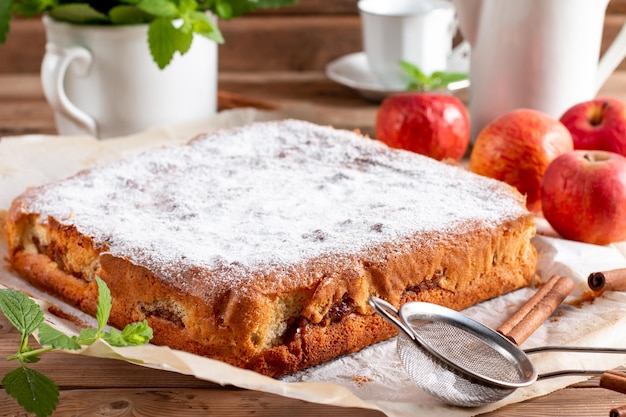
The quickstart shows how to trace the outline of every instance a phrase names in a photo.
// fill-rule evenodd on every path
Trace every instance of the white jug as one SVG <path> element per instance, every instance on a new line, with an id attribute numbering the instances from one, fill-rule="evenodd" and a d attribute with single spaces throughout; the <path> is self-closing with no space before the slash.
<path id="1" fill-rule="evenodd" d="M 470 88 L 469 104 L 473 139 L 489 123 L 506 112 L 519 108 L 531 108 L 545 112 L 558 119 L 571 105 L 593 98 L 606 80 L 626 55 L 626 23 L 603 57 L 599 59 L 605 13 L 609 0 L 453 0 L 457 10 L 461 34 L 471 43 Z"/>

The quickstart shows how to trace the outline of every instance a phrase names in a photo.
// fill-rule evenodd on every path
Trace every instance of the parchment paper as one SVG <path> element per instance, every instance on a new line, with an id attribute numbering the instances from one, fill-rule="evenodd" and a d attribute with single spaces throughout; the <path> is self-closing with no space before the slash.
<path id="1" fill-rule="evenodd" d="M 149 367 L 187 374 L 220 384 L 267 392 L 308 401 L 340 406 L 378 409 L 390 417 L 431 416 L 471 416 L 495 409 L 507 404 L 546 394 L 587 378 L 574 376 L 539 381 L 528 388 L 519 389 L 502 401 L 485 407 L 468 409 L 448 406 L 421 391 L 411 383 L 395 353 L 395 338 L 314 368 L 277 380 L 206 358 L 167 348 L 150 345 L 141 347 L 113 348 L 100 341 L 76 354 L 120 359 Z M 250 109 L 229 110 L 207 119 L 179 126 L 174 126 L 127 137 L 99 141 L 89 137 L 62 137 L 34 135 L 0 139 L 0 210 L 7 210 L 12 199 L 26 188 L 70 175 L 89 166 L 108 162 L 152 147 L 178 145 L 199 133 L 255 121 L 294 117 L 320 122 L 301 108 L 286 112 L 262 112 Z M 554 316 L 523 344 L 523 348 L 548 345 L 626 347 L 626 293 L 608 292 L 591 302 L 579 303 L 586 290 L 586 277 L 590 272 L 626 267 L 626 243 L 598 246 L 568 241 L 549 236 L 536 236 L 533 241 L 539 252 L 538 273 L 544 281 L 555 273 L 569 275 L 577 282 L 574 292 Z M 626 355 L 566 353 L 542 353 L 530 356 L 539 373 L 567 369 L 611 369 L 626 363 Z M 463 313 L 491 327 L 497 327 L 531 296 L 535 288 L 526 288 L 467 309 Z M 46 308 L 53 304 L 86 323 L 94 323 L 93 319 L 30 286 L 6 268 L 6 242 L 0 242 L 0 286 L 24 290 Z M 53 327 L 71 334 L 78 332 L 77 325 L 47 312 L 46 319 Z"/>

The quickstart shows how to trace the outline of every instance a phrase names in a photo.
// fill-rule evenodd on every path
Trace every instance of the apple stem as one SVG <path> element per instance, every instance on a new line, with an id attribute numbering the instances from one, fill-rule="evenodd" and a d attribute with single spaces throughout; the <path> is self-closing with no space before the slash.
<path id="1" fill-rule="evenodd" d="M 606 109 L 609 105 L 609 101 L 604 101 L 601 106 L 600 108 L 596 107 L 592 109 L 589 119 L 589 123 L 593 126 L 597 126 L 601 124 L 602 124 L 603 119 L 603 115 Z"/>

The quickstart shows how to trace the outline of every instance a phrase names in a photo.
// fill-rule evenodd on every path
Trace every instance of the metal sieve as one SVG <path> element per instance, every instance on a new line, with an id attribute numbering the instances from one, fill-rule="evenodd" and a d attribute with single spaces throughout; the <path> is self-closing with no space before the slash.
<path id="1" fill-rule="evenodd" d="M 602 374 L 602 371 L 579 370 L 561 371 L 538 375 L 527 354 L 544 351 L 556 351 L 626 353 L 626 349 L 562 347 L 554 346 L 523 350 L 496 331 L 456 311 L 434 304 L 422 302 L 411 302 L 403 304 L 399 311 L 386 301 L 373 296 L 368 300 L 373 309 L 400 331 L 397 341 L 397 351 L 403 365 L 412 381 L 425 392 L 449 404 L 466 407 L 473 407 L 493 403 L 509 395 L 517 388 L 528 386 L 540 379 L 576 374 Z"/>

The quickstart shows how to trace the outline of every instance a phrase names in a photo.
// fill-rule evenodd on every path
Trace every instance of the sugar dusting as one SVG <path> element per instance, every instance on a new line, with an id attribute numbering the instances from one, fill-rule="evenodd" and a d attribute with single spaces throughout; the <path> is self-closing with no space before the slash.
<path id="1" fill-rule="evenodd" d="M 355 254 L 380 244 L 426 231 L 438 231 L 443 235 L 463 232 L 464 224 L 479 222 L 489 227 L 525 212 L 522 201 L 501 184 L 415 154 L 393 150 L 356 134 L 293 120 L 279 122 L 260 123 L 205 136 L 185 146 L 160 149 L 82 173 L 67 180 L 41 187 L 30 192 L 27 209 L 75 226 L 82 233 L 93 237 L 97 245 L 108 244 L 110 253 L 146 267 L 181 287 L 186 285 L 180 278 L 185 271 L 214 270 L 220 273 L 197 273 L 194 279 L 202 281 L 207 291 L 214 287 L 240 287 L 250 270 L 288 269 L 304 260 L 332 254 Z"/>

